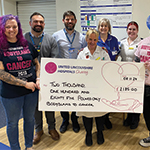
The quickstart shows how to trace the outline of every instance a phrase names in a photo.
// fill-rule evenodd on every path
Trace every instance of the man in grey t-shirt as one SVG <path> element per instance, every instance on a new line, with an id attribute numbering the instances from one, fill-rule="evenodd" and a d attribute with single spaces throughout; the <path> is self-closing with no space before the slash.
<path id="1" fill-rule="evenodd" d="M 50 35 L 43 32 L 45 25 L 45 20 L 43 15 L 37 12 L 35 12 L 30 16 L 30 19 L 29 23 L 31 27 L 31 32 L 28 32 L 24 35 L 27 40 L 33 44 L 36 49 L 39 53 L 39 57 L 38 58 L 40 63 L 41 56 L 42 57 L 49 57 L 53 58 L 57 56 L 58 52 L 57 48 L 57 44 L 54 38 Z M 35 112 L 35 128 L 36 132 L 33 140 L 33 144 L 35 144 L 39 143 L 43 134 L 43 120 L 42 111 L 38 111 L 38 103 Z M 55 128 L 55 113 L 51 111 L 47 112 L 45 112 L 45 115 L 48 126 L 48 132 L 51 136 L 53 140 L 57 140 L 60 138 L 58 133 L 56 129 Z M 36 79 L 39 80 L 39 78 Z"/>

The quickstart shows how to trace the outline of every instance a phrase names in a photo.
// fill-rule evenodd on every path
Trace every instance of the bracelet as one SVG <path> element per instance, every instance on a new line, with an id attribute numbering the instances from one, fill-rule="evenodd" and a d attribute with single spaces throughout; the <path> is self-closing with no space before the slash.
<path id="1" fill-rule="evenodd" d="M 36 80 L 40 80 L 40 78 L 36 78 Z"/>
<path id="2" fill-rule="evenodd" d="M 25 87 L 27 83 L 27 82 L 26 80 L 25 83 Z"/>

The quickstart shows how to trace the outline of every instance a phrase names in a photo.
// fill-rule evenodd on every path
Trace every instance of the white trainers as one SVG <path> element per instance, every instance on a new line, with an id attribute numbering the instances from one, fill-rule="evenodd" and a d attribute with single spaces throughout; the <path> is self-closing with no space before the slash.
<path id="1" fill-rule="evenodd" d="M 143 146 L 144 147 L 150 147 L 150 139 L 149 138 L 145 138 L 139 141 L 139 145 Z"/>

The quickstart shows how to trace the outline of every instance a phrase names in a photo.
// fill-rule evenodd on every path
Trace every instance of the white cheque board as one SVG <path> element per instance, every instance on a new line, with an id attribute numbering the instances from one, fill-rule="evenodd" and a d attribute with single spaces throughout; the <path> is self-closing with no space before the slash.
<path id="1" fill-rule="evenodd" d="M 131 112 L 142 113 L 143 109 L 143 94 L 144 90 L 145 70 L 143 63 L 124 62 L 106 61 L 85 60 L 69 59 L 41 58 L 41 64 L 40 87 L 41 89 L 39 95 L 39 110 L 48 111 L 68 111 L 109 112 Z"/>

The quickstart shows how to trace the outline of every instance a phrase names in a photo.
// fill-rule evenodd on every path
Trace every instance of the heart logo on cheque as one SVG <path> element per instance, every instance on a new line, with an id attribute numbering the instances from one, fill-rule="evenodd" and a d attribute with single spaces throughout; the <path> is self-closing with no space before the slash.
<path id="1" fill-rule="evenodd" d="M 134 83 L 136 83 L 137 79 L 140 75 L 140 70 L 137 66 L 132 63 L 129 62 L 120 64 L 113 62 L 108 62 L 103 65 L 101 71 L 102 76 L 105 81 L 110 86 L 116 91 L 117 99 L 115 100 L 110 100 L 103 98 L 101 100 L 103 103 L 110 107 L 120 111 L 129 111 L 134 112 L 135 109 L 140 106 L 143 105 L 139 100 L 131 97 L 131 98 L 126 99 L 122 99 L 120 98 L 121 93 L 119 89 L 122 87 L 127 87 L 125 88 L 129 89 L 133 86 L 134 88 Z"/>

